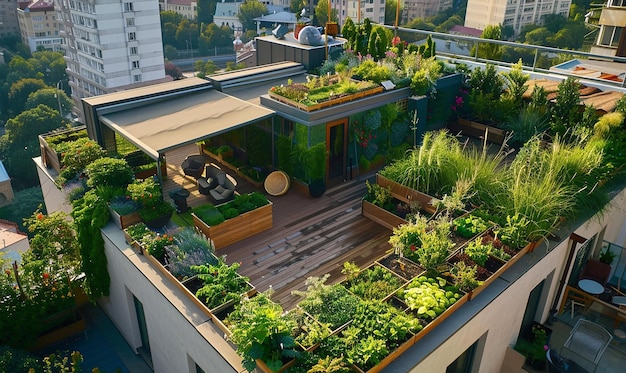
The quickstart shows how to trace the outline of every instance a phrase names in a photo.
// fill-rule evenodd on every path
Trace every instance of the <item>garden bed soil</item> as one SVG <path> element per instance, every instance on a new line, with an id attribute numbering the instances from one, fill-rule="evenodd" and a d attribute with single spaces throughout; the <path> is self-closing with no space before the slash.
<path id="1" fill-rule="evenodd" d="M 397 275 L 408 281 L 415 277 L 425 273 L 425 269 L 419 266 L 419 265 L 408 259 L 400 256 L 394 253 L 388 255 L 377 260 L 378 263 Z"/>
<path id="2" fill-rule="evenodd" d="M 505 263 L 505 262 L 498 258 L 493 256 L 490 256 L 485 263 L 484 267 L 489 271 L 493 273 L 496 273 Z"/>

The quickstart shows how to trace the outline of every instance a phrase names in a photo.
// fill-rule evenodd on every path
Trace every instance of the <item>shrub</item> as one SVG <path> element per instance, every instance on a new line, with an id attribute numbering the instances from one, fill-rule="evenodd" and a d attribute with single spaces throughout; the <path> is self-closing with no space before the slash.
<path id="1" fill-rule="evenodd" d="M 194 212 L 196 216 L 209 226 L 213 226 L 217 225 L 221 223 L 225 220 L 224 216 L 222 214 L 215 206 L 207 204 L 196 208 Z"/>
<path id="2" fill-rule="evenodd" d="M 125 160 L 107 157 L 103 157 L 96 160 L 86 166 L 85 170 L 88 178 L 87 183 L 88 186 L 93 187 L 100 185 L 108 185 L 114 187 L 124 187 L 133 181 L 133 173 L 131 168 Z"/>

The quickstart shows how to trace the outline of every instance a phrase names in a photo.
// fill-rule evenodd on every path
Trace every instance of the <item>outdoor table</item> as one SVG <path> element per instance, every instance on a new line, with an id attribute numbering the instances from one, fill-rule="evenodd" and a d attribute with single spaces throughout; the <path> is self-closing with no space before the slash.
<path id="1" fill-rule="evenodd" d="M 599 283 L 593 280 L 587 279 L 583 279 L 578 282 L 578 284 L 579 288 L 587 293 L 594 295 L 598 295 L 603 293 L 604 291 L 604 287 Z"/>

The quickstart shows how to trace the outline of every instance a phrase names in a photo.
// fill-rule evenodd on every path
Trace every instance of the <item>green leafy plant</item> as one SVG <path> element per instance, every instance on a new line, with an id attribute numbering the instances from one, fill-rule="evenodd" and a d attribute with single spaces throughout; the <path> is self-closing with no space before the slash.
<path id="1" fill-rule="evenodd" d="M 126 196 L 119 196 L 114 198 L 110 201 L 109 206 L 116 212 L 120 215 L 127 215 L 139 211 L 140 205 L 131 199 Z"/>
<path id="2" fill-rule="evenodd" d="M 130 238 L 136 241 L 141 242 L 144 236 L 153 234 L 153 232 L 142 222 L 137 223 L 126 228 L 125 229 L 126 233 L 128 234 Z"/>
<path id="3" fill-rule="evenodd" d="M 463 250 L 470 258 L 480 266 L 484 266 L 491 253 L 493 249 L 493 245 L 490 243 L 483 243 L 481 239 L 479 238 L 469 242 Z"/>
<path id="4" fill-rule="evenodd" d="M 448 285 L 445 279 L 439 277 L 435 278 L 421 276 L 412 280 L 399 294 L 410 309 L 416 311 L 417 318 L 433 319 L 442 313 L 463 296 L 454 286 Z"/>
<path id="5" fill-rule="evenodd" d="M 92 162 L 85 167 L 85 172 L 88 178 L 87 185 L 91 187 L 106 185 L 114 187 L 125 187 L 132 182 L 133 176 L 133 171 L 126 161 L 122 159 L 107 157 L 102 157 Z"/>
<path id="6" fill-rule="evenodd" d="M 303 297 L 298 305 L 322 323 L 330 325 L 333 330 L 343 325 L 352 319 L 355 308 L 359 301 L 357 297 L 352 294 L 339 284 L 329 285 L 325 284 L 329 276 L 328 274 L 322 277 L 311 277 L 307 279 L 305 283 L 308 288 L 304 291 L 293 291 L 292 294 Z"/>
<path id="7" fill-rule="evenodd" d="M 468 266 L 464 261 L 458 261 L 451 267 L 450 272 L 454 279 L 455 286 L 456 286 L 463 291 L 468 292 L 482 285 L 483 282 L 477 279 L 477 266 Z"/>
<path id="8" fill-rule="evenodd" d="M 203 287 L 196 292 L 196 296 L 200 299 L 211 309 L 228 302 L 232 300 L 239 300 L 246 291 L 251 290 L 248 277 L 241 276 L 238 272 L 240 265 L 238 262 L 231 265 L 226 264 L 222 259 L 216 263 L 207 265 L 192 265 L 191 268 L 204 283 Z"/>
<path id="9" fill-rule="evenodd" d="M 355 274 L 352 272 L 353 268 L 351 264 L 346 262 L 342 273 L 347 274 L 348 277 L 346 281 L 342 283 L 349 291 L 363 299 L 381 300 L 391 294 L 402 285 L 401 279 L 380 265 L 374 265 L 363 270 Z"/>
<path id="10" fill-rule="evenodd" d="M 364 198 L 369 202 L 379 207 L 384 208 L 391 200 L 391 190 L 389 187 L 385 188 L 375 183 L 373 184 L 366 180 L 367 193 Z"/>
<path id="11" fill-rule="evenodd" d="M 604 251 L 601 251 L 598 260 L 601 262 L 611 265 L 613 261 L 616 256 L 616 254 L 610 250 L 609 246 L 607 246 Z"/>
<path id="12" fill-rule="evenodd" d="M 446 217 L 442 216 L 428 221 L 423 217 L 418 217 L 413 221 L 407 223 L 395 228 L 389 242 L 396 252 L 416 262 L 426 269 L 433 269 L 445 261 L 450 249 L 454 248 L 454 243 L 450 240 L 451 223 Z"/>
<path id="13" fill-rule="evenodd" d="M 488 229 L 487 222 L 481 217 L 470 214 L 469 215 L 463 216 L 456 219 L 453 222 L 455 228 L 455 232 L 463 237 L 468 238 L 474 237 L 478 234 L 483 232 Z"/>
<path id="14" fill-rule="evenodd" d="M 256 359 L 261 359 L 272 371 L 278 371 L 283 365 L 283 358 L 296 358 L 299 354 L 295 349 L 296 344 L 292 332 L 296 325 L 294 321 L 285 315 L 281 306 L 271 300 L 272 289 L 250 298 L 242 298 L 236 306 L 234 311 L 230 313 L 225 322 L 232 332 L 230 338 L 237 346 L 237 352 L 243 359 L 243 367 L 249 371 L 253 371 L 256 367 Z"/>
<path id="15" fill-rule="evenodd" d="M 149 254 L 154 257 L 160 260 L 164 259 L 166 251 L 166 246 L 175 244 L 173 235 L 163 234 L 158 234 L 154 233 L 147 235 L 143 236 L 140 243 Z"/>

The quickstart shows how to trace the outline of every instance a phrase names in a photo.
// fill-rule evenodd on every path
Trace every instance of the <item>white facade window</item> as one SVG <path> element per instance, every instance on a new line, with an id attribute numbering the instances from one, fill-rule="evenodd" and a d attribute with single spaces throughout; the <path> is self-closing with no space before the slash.
<path id="1" fill-rule="evenodd" d="M 138 48 L 136 47 L 130 47 L 130 55 L 137 55 L 138 53 Z"/>
<path id="2" fill-rule="evenodd" d="M 134 18 L 127 18 L 126 21 L 126 25 L 129 26 L 135 26 L 135 22 Z"/>
<path id="3" fill-rule="evenodd" d="M 128 35 L 128 40 L 131 41 L 136 40 L 136 36 L 135 32 L 129 32 Z"/>
<path id="4" fill-rule="evenodd" d="M 141 74 L 135 74 L 137 75 L 133 75 L 133 79 L 135 83 L 141 82 Z"/>
<path id="5" fill-rule="evenodd" d="M 138 60 L 136 61 L 132 61 L 132 67 L 133 69 L 137 69 L 140 68 L 140 64 Z"/>
<path id="6" fill-rule="evenodd" d="M 617 47 L 621 36 L 623 27 L 609 26 L 602 26 L 602 33 L 600 37 L 599 44 L 604 46 Z"/>
<path id="7" fill-rule="evenodd" d="M 129 3 L 123 3 L 124 5 L 124 11 L 127 12 L 132 12 L 133 10 L 133 3 L 131 2 L 127 2 Z"/>

